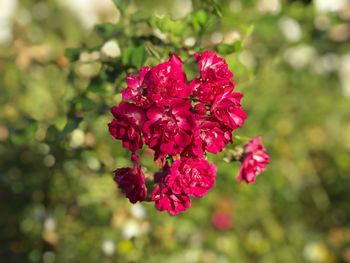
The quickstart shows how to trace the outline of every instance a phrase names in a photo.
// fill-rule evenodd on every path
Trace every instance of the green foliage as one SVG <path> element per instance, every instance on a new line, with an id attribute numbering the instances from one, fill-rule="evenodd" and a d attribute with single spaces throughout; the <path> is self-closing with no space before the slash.
<path id="1" fill-rule="evenodd" d="M 147 58 L 147 54 L 145 48 L 142 46 L 137 46 L 135 47 L 127 47 L 123 50 L 122 59 L 122 63 L 127 66 L 137 68 L 141 68 L 146 60 Z"/>
<path id="2" fill-rule="evenodd" d="M 346 22 L 346 12 L 317 14 L 314 6 L 306 1 L 281 1 L 282 7 L 279 13 L 262 12 L 256 0 L 243 1 L 193 0 L 191 9 L 182 8 L 176 13 L 175 1 L 112 0 L 118 9 L 108 10 L 120 13 L 120 19 L 108 20 L 106 14 L 101 15 L 102 22 L 89 31 L 80 24 L 75 12 L 71 12 L 56 1 L 43 1 L 26 0 L 17 2 L 19 6 L 13 23 L 13 42 L 0 48 L 0 201 L 1 217 L 0 262 L 177 262 L 316 262 L 322 263 L 349 262 L 350 226 L 349 211 L 350 136 L 349 99 L 343 95 L 338 77 L 343 73 L 339 67 L 350 42 L 333 40 L 334 28 Z M 239 165 L 227 162 L 226 153 L 208 156 L 218 167 L 218 177 L 215 188 L 204 198 L 195 200 L 189 211 L 174 218 L 156 211 L 151 203 L 132 207 L 113 183 L 112 172 L 115 168 L 131 165 L 128 153 L 108 133 L 107 124 L 112 118 L 108 108 L 119 103 L 127 74 L 134 73 L 143 65 L 154 65 L 168 58 L 169 53 L 179 54 L 186 63 L 185 70 L 189 79 L 195 76 L 198 69 L 192 54 L 206 49 L 215 50 L 224 56 L 235 75 L 236 90 L 244 93 L 243 106 L 249 115 L 246 126 L 235 134 L 234 145 L 239 145 L 247 140 L 246 136 L 261 135 L 271 157 L 271 164 L 265 172 L 259 176 L 255 185 L 238 185 L 235 178 Z M 281 19 L 287 16 L 299 22 L 302 33 L 301 38 L 295 42 L 288 42 L 279 28 Z M 313 49 L 311 60 L 300 68 L 291 62 L 306 56 L 289 52 L 304 45 Z M 222 212 L 231 220 L 232 226 L 226 230 L 218 230 L 213 223 L 213 217 Z M 156 170 L 151 156 L 145 148 L 141 153 L 146 175 Z M 333 69 L 322 62 L 325 55 L 335 55 L 337 67 Z M 105 51 L 107 42 L 113 42 L 112 49 Z M 321 20 L 325 29 L 316 28 Z"/>
<path id="3" fill-rule="evenodd" d="M 73 62 L 79 59 L 80 51 L 80 49 L 78 48 L 67 48 L 65 51 L 65 57 L 69 59 L 72 63 Z"/>
<path id="4" fill-rule="evenodd" d="M 219 54 L 226 55 L 233 53 L 240 52 L 243 46 L 243 42 L 241 41 L 236 41 L 235 43 L 231 44 L 219 44 L 217 47 L 217 51 Z"/>

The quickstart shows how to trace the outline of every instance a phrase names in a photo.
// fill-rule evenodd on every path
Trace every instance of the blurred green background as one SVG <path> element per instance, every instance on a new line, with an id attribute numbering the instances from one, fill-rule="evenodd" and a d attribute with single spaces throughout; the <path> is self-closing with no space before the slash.
<path id="1" fill-rule="evenodd" d="M 350 2 L 346 0 L 216 0 L 135 1 L 111 0 L 0 0 L 0 262 L 220 262 L 286 262 L 350 262 Z M 111 118 L 109 108 L 119 102 L 125 76 L 145 64 L 154 65 L 166 59 L 169 52 L 179 54 L 187 64 L 186 71 L 191 78 L 195 69 L 191 53 L 205 49 L 216 50 L 224 57 L 235 74 L 237 89 L 245 94 L 243 105 L 249 116 L 244 127 L 235 134 L 250 136 L 261 135 L 271 157 L 271 163 L 254 185 L 236 184 L 238 164 L 223 162 L 224 154 L 209 157 L 219 166 L 216 186 L 204 198 L 194 200 L 191 209 L 175 217 L 157 211 L 151 203 L 131 205 L 111 180 L 114 168 L 130 165 L 128 153 L 108 134 L 107 125 Z M 145 152 L 142 163 L 152 172 L 151 156 Z"/>

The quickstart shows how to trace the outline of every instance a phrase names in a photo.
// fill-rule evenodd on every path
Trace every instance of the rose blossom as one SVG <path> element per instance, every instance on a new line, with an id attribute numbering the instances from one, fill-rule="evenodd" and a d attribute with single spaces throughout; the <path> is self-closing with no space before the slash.
<path id="1" fill-rule="evenodd" d="M 150 84 L 147 96 L 152 100 L 157 103 L 161 103 L 167 105 L 175 98 L 187 98 L 191 94 L 191 90 L 186 84 L 186 76 L 182 69 L 183 64 L 181 60 L 178 56 L 174 55 L 170 55 L 170 59 L 166 62 L 160 64 L 152 68 L 150 72 Z"/>
<path id="2" fill-rule="evenodd" d="M 175 215 L 181 212 L 186 210 L 191 205 L 191 201 L 188 195 L 183 192 L 174 193 L 173 189 L 169 186 L 164 183 L 164 182 L 169 175 L 168 174 L 165 178 L 161 179 L 161 182 L 156 186 L 152 192 L 151 196 L 151 200 L 155 202 L 155 204 L 156 208 L 160 211 L 167 211 L 171 215 Z"/>
<path id="3" fill-rule="evenodd" d="M 208 118 L 204 120 L 203 120 L 200 125 L 200 137 L 202 140 L 205 146 L 205 150 L 208 150 L 207 151 L 215 154 L 221 151 L 227 144 L 232 142 L 232 132 L 229 128 L 222 125 L 216 120 L 213 118 Z"/>
<path id="4" fill-rule="evenodd" d="M 257 137 L 250 140 L 249 143 L 245 145 L 243 154 L 241 162 L 241 166 L 238 177 L 238 183 L 243 179 L 248 183 L 255 183 L 257 174 L 258 175 L 264 171 L 266 166 L 269 162 L 269 156 L 266 152 L 266 150 L 261 143 L 261 137 Z"/>
<path id="5" fill-rule="evenodd" d="M 138 149 L 142 148 L 143 143 L 141 131 L 142 126 L 145 120 L 145 115 L 143 111 L 138 107 L 133 104 L 130 104 L 126 102 L 122 102 L 117 106 L 110 109 L 115 118 L 108 125 L 110 134 L 116 139 L 122 140 L 124 147 L 128 149 L 132 152 L 134 152 Z"/>
<path id="6" fill-rule="evenodd" d="M 214 186 L 216 177 L 216 165 L 209 163 L 206 159 L 207 152 L 216 154 L 222 151 L 228 143 L 232 143 L 232 132 L 243 125 L 247 116 L 241 106 L 242 93 L 234 92 L 235 84 L 232 79 L 233 75 L 224 59 L 217 56 L 215 52 L 205 51 L 194 55 L 199 65 L 199 77 L 188 81 L 183 69 L 183 63 L 177 55 L 170 55 L 169 60 L 152 67 L 142 67 L 136 75 L 129 74 L 126 79 L 127 86 L 122 92 L 123 102 L 111 109 L 114 118 L 108 125 L 109 131 L 113 137 L 122 141 L 122 146 L 131 151 L 131 160 L 134 166 L 129 168 L 120 168 L 114 171 L 114 180 L 132 203 L 148 200 L 144 175 L 139 164 L 139 156 L 137 150 L 142 148 L 144 143 L 148 146 L 147 150 L 154 156 L 154 163 L 162 168 L 153 175 L 155 186 L 151 194 L 150 200 L 154 202 L 157 209 L 175 215 L 189 208 L 191 204 L 191 198 L 201 198 Z M 264 170 L 269 158 L 264 147 L 260 144 L 260 138 L 255 138 L 246 145 L 241 160 L 242 165 L 239 172 L 238 181 L 244 180 L 248 183 L 255 182 L 256 176 Z M 230 227 L 231 221 L 222 214 L 216 214 L 213 218 L 213 224 L 220 229 L 226 229 Z"/>
<path id="7" fill-rule="evenodd" d="M 141 68 L 141 70 L 139 70 L 139 76 L 134 76 L 136 75 L 131 74 L 126 78 L 127 88 L 125 88 L 122 92 L 122 98 L 125 100 L 129 100 L 134 102 L 138 106 L 146 106 L 149 104 L 149 100 L 144 95 L 146 91 L 149 81 L 149 74 L 148 74 L 151 68 L 146 66 L 146 67 Z"/>
<path id="8" fill-rule="evenodd" d="M 194 128 L 193 133 L 192 139 L 189 145 L 182 151 L 181 156 L 181 157 L 192 158 L 197 158 L 202 159 L 204 154 L 204 150 L 205 150 L 203 146 L 203 142 L 200 137 L 200 132 L 198 126 L 198 124 L 195 125 L 198 127 Z"/>
<path id="9" fill-rule="evenodd" d="M 191 142 L 191 134 L 195 124 L 193 115 L 190 111 L 191 101 L 188 100 L 174 99 L 169 107 L 153 105 L 147 112 L 147 116 L 148 120 L 144 123 L 143 128 L 146 144 L 151 148 L 155 150 L 157 157 L 161 152 L 165 155 L 173 155 L 180 154 L 185 147 Z"/>
<path id="10" fill-rule="evenodd" d="M 201 102 L 206 104 L 211 105 L 214 100 L 216 96 L 226 93 L 230 92 L 234 89 L 234 85 L 233 81 L 229 80 L 226 81 L 228 82 L 214 82 L 197 79 L 191 80 L 190 87 L 193 92 L 193 95 Z"/>
<path id="11" fill-rule="evenodd" d="M 200 67 L 200 78 L 197 78 L 191 81 L 190 86 L 193 91 L 193 95 L 198 98 L 199 101 L 209 105 L 211 105 L 217 96 L 230 93 L 233 91 L 235 85 L 232 80 L 233 74 L 229 69 L 224 59 L 217 56 L 215 52 L 204 51 L 201 55 L 195 54 Z"/>
<path id="12" fill-rule="evenodd" d="M 240 101 L 243 96 L 241 93 L 235 92 L 233 93 L 225 93 L 221 95 L 217 96 L 211 108 L 212 113 L 219 121 L 225 125 L 229 126 L 233 130 L 234 130 L 243 125 L 245 120 L 247 116 L 243 109 L 241 107 Z"/>
<path id="13" fill-rule="evenodd" d="M 170 172 L 165 181 L 166 185 L 171 186 L 173 193 L 179 193 L 183 192 L 191 196 L 197 197 L 201 197 L 207 194 L 210 189 L 214 186 L 216 174 L 216 166 L 203 159 L 197 159 L 183 158 L 175 162 L 171 165 Z"/>
<path id="14" fill-rule="evenodd" d="M 225 61 L 225 59 L 218 57 L 215 52 L 207 51 L 205 51 L 200 55 L 196 53 L 195 56 L 196 57 L 200 67 L 200 75 L 202 80 L 209 80 L 212 82 L 230 82 L 233 76 L 232 72 L 229 70 L 228 66 Z"/>
<path id="15" fill-rule="evenodd" d="M 115 177 L 114 175 L 114 180 L 118 185 L 120 189 L 124 192 L 126 196 L 130 201 L 131 203 L 135 203 L 138 201 L 143 201 L 147 195 L 147 188 L 146 188 L 144 175 L 141 170 L 141 166 L 136 166 L 129 168 L 120 168 L 114 171 Z"/>

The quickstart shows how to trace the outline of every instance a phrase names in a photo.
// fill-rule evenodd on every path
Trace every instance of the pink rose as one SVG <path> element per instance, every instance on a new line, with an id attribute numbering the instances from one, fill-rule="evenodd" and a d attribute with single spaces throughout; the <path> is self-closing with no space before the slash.
<path id="1" fill-rule="evenodd" d="M 114 171 L 114 180 L 118 185 L 120 189 L 124 192 L 126 196 L 130 201 L 131 203 L 135 203 L 138 201 L 142 201 L 146 199 L 147 193 L 147 189 L 145 183 L 144 175 L 141 170 L 141 166 L 137 166 L 129 168 L 120 168 Z"/>
<path id="2" fill-rule="evenodd" d="M 211 108 L 212 114 L 223 124 L 229 127 L 234 130 L 243 125 L 247 115 L 241 107 L 240 101 L 243 96 L 241 93 L 233 92 L 235 93 L 225 93 L 222 95 L 217 96 Z"/>
<path id="3" fill-rule="evenodd" d="M 269 156 L 266 152 L 266 150 L 261 143 L 261 137 L 257 137 L 249 141 L 249 143 L 245 145 L 244 149 L 244 153 L 242 157 L 240 171 L 239 169 L 238 182 L 239 182 L 243 179 L 248 183 L 255 183 L 257 176 L 265 170 L 266 166 L 269 162 Z"/>
<path id="4" fill-rule="evenodd" d="M 179 193 L 183 192 L 188 195 L 196 197 L 201 197 L 207 194 L 209 190 L 213 187 L 215 183 L 216 171 L 216 166 L 203 159 L 193 159 L 183 158 L 174 162 L 171 167 L 169 176 L 166 177 L 165 184 L 172 188 L 173 193 Z"/>
<path id="5" fill-rule="evenodd" d="M 118 106 L 110 108 L 113 115 L 114 115 L 114 119 L 108 125 L 110 134 L 116 139 L 122 140 L 123 147 L 128 149 L 132 152 L 134 152 L 138 149 L 142 148 L 143 142 L 141 131 L 142 126 L 145 120 L 145 115 L 143 110 L 133 104 L 130 104 L 125 102 L 121 102 Z"/>
<path id="6" fill-rule="evenodd" d="M 187 100 L 174 99 L 169 107 L 153 105 L 147 112 L 147 116 L 148 120 L 144 123 L 143 128 L 146 144 L 151 148 L 155 150 L 157 157 L 160 153 L 172 155 L 180 154 L 185 147 L 191 142 L 192 131 L 195 124 L 193 114 L 190 112 L 191 102 Z"/>

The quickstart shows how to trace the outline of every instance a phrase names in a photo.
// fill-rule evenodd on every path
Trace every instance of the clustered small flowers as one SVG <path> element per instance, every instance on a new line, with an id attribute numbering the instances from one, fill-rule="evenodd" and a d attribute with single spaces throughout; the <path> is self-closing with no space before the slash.
<path id="1" fill-rule="evenodd" d="M 122 141 L 122 145 L 131 152 L 131 160 L 135 163 L 133 167 L 116 169 L 114 173 L 114 180 L 132 203 L 139 201 L 153 201 L 157 209 L 175 215 L 191 206 L 191 198 L 203 197 L 215 185 L 216 171 L 216 166 L 206 161 L 206 152 L 216 154 L 222 151 L 226 145 L 232 143 L 232 132 L 243 125 L 247 116 L 241 105 L 242 94 L 234 91 L 235 84 L 232 80 L 233 75 L 223 58 L 218 57 L 215 52 L 205 51 L 194 55 L 199 65 L 199 77 L 189 81 L 182 68 L 183 64 L 182 60 L 176 55 L 170 55 L 169 60 L 154 67 L 144 67 L 140 69 L 138 76 L 130 75 L 126 78 L 127 87 L 122 92 L 123 101 L 117 106 L 110 108 L 114 118 L 108 125 L 109 131 L 114 138 Z M 265 149 L 260 142 L 260 138 L 255 138 L 248 143 L 240 159 L 242 163 L 238 178 L 239 181 L 243 179 L 248 183 L 255 182 L 255 177 L 264 170 L 265 165 L 270 161 Z M 145 176 L 139 163 L 137 152 L 145 144 L 154 151 L 154 161 L 161 166 L 161 170 L 154 174 L 154 183 L 152 189 L 147 189 Z M 146 190 L 152 190 L 149 195 Z"/>

